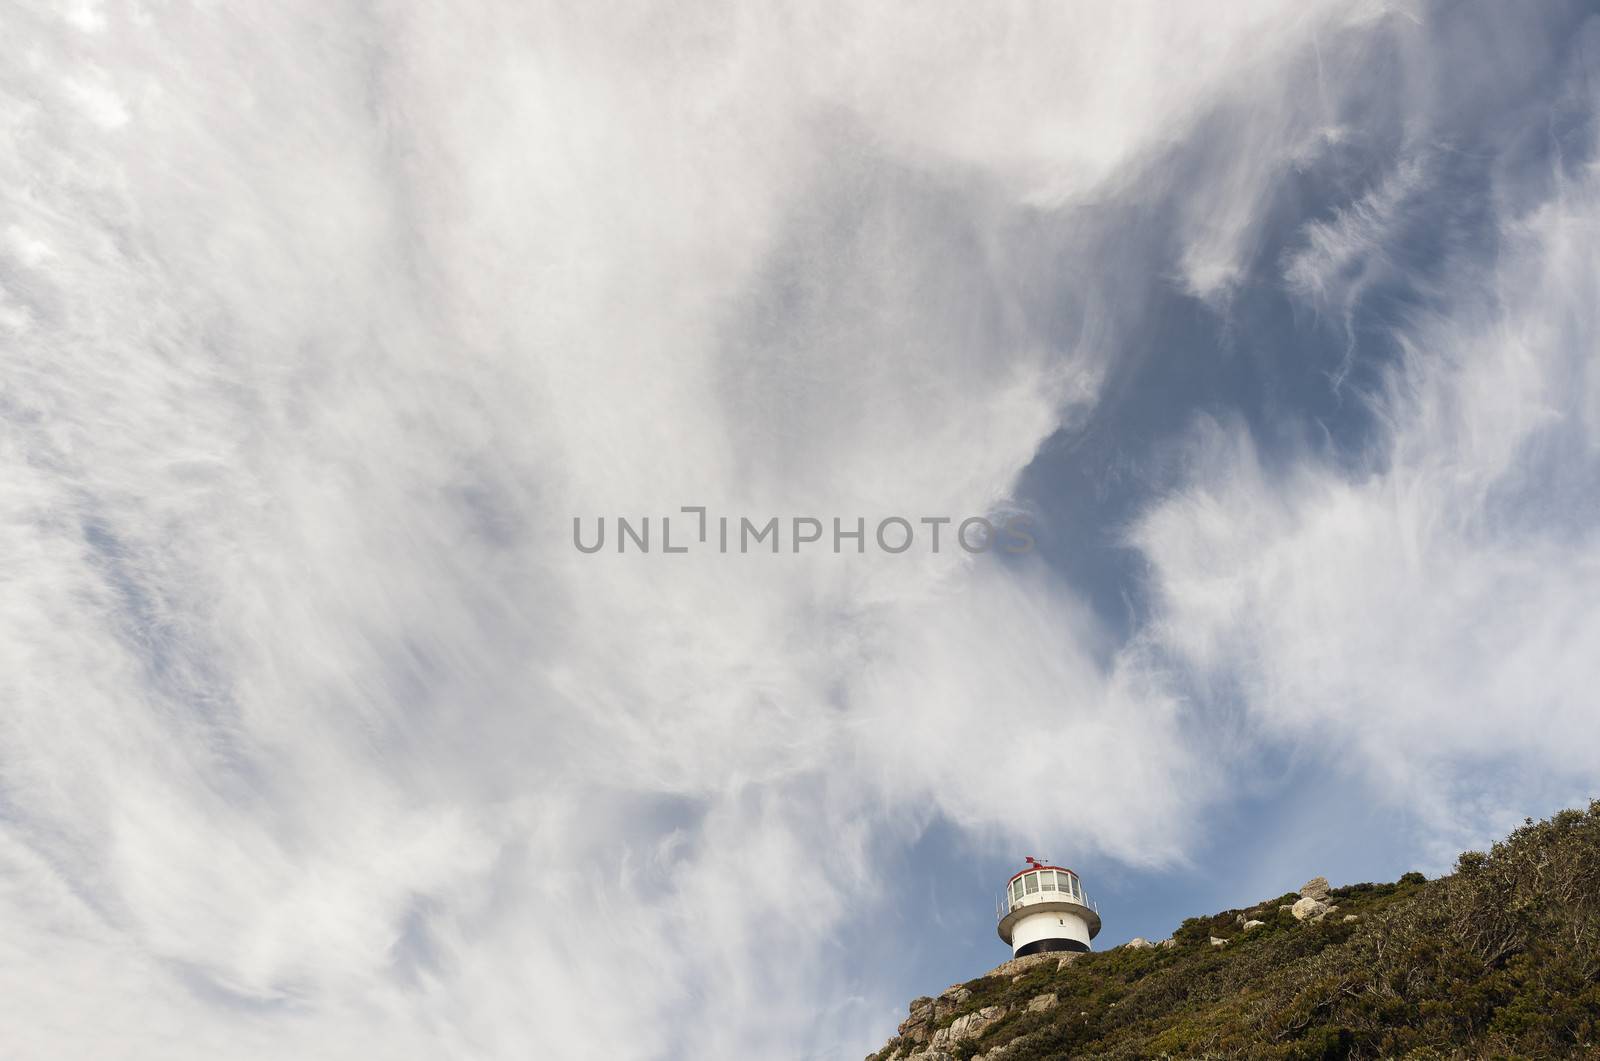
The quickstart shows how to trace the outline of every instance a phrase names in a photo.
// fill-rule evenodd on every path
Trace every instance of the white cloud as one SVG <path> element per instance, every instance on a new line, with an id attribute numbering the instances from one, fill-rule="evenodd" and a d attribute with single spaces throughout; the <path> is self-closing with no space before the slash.
<path id="1" fill-rule="evenodd" d="M 1600 738 L 1591 691 L 1600 685 L 1596 657 L 1584 647 L 1600 639 L 1593 602 L 1600 587 L 1600 540 L 1594 531 L 1596 452 L 1593 347 L 1600 291 L 1595 178 L 1591 172 L 1564 186 L 1552 202 L 1502 223 L 1503 252 L 1488 284 L 1457 283 L 1449 312 L 1420 319 L 1396 333 L 1406 352 L 1379 400 L 1386 429 L 1371 464 L 1353 470 L 1312 461 L 1268 472 L 1239 426 L 1212 422 L 1200 428 L 1196 481 L 1148 513 L 1133 536 L 1154 567 L 1161 605 L 1158 637 L 1178 658 L 1202 674 L 1236 682 L 1265 739 L 1311 743 L 1395 802 L 1412 804 L 1440 855 L 1493 838 L 1524 815 L 1589 796 Z M 1363 205 L 1333 226 L 1314 225 L 1307 250 L 1332 263 L 1384 241 L 1387 209 Z M 1314 296 L 1326 288 L 1306 281 L 1313 267 L 1304 256 L 1289 265 L 1289 282 Z"/>
<path id="2" fill-rule="evenodd" d="M 1255 198 L 1327 119 L 1280 101 L 1314 37 L 1345 24 L 1303 4 L 1246 3 L 1210 12 L 1153 5 L 771 11 L 709 6 L 651 13 L 550 6 L 386 12 L 96 9 L 90 35 L 22 14 L 0 95 L 0 327 L 14 356 L 0 387 L 0 703 L 0 1011 L 22 1056 L 394 1056 L 772 1056 L 862 1049 L 881 1034 L 882 997 L 838 1006 L 838 934 L 875 896 L 874 844 L 900 842 L 937 814 L 992 842 L 1060 836 L 1139 865 L 1180 858 L 1194 800 L 1219 791 L 1207 737 L 1186 721 L 1147 640 L 1120 647 L 1044 572 L 944 557 L 587 557 L 569 547 L 571 516 L 661 514 L 692 503 L 735 514 L 964 515 L 1002 506 L 1044 437 L 1092 407 L 1117 346 L 1098 292 L 1078 293 L 1087 323 L 1065 339 L 1021 297 L 1056 253 L 1090 253 L 1074 213 L 1154 195 L 1148 166 L 1210 113 L 1262 104 L 1260 129 L 1229 128 L 1235 154 L 1177 212 L 1190 289 L 1210 297 L 1230 284 L 1253 239 Z M 1423 581 L 1371 528 L 1377 486 L 1317 480 L 1284 498 L 1242 458 L 1146 522 L 1143 537 L 1170 593 L 1171 643 L 1204 664 L 1236 665 L 1240 610 L 1280 592 L 1268 570 L 1221 603 L 1206 584 L 1275 554 L 1295 573 L 1336 547 Z M 1521 581 L 1526 556 L 1459 537 L 1454 555 L 1484 578 L 1410 615 L 1435 622 Z M 1413 517 L 1427 531 L 1467 495 L 1419 456 Z M 1251 629 L 1295 668 L 1261 674 L 1337 671 L 1291 627 Z M 1508 389 L 1485 379 L 1403 412 L 1466 433 L 1449 402 Z M 1077 780 L 1071 798 L 1018 804 L 1016 791 L 1056 784 L 1065 759 Z M 1017 232 L 1055 210 L 1063 247 L 1029 245 Z M 1355 625 L 1367 602 L 1334 600 L 1330 638 Z M 1560 580 L 1553 562 L 1524 593 L 1530 615 Z M 997 720 L 1024 719 L 1046 738 L 1019 746 Z M 1537 653 L 1510 662 L 1533 679 L 1556 662 Z M 1505 414 L 1531 424 L 1539 394 Z"/>

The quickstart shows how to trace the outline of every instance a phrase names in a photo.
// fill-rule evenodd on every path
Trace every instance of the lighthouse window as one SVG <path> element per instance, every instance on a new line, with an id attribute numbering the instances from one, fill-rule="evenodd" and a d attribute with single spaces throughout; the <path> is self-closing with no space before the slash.
<path id="1" fill-rule="evenodd" d="M 1026 890 L 1029 895 L 1039 891 L 1039 887 L 1038 874 L 1029 874 L 1024 879 L 1026 882 Z"/>
<path id="2" fill-rule="evenodd" d="M 1055 890 L 1055 874 L 1053 870 L 1040 873 L 1041 883 L 1042 890 Z"/>
<path id="3" fill-rule="evenodd" d="M 1011 889 L 1013 901 L 1020 901 L 1023 896 L 1024 883 L 1020 877 L 1012 881 Z"/>

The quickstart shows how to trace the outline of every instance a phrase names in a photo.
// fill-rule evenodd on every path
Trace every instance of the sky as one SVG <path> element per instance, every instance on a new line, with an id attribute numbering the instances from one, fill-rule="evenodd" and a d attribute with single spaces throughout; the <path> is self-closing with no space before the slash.
<path id="1" fill-rule="evenodd" d="M 1027 854 L 1077 868 L 1104 921 L 1097 948 L 1291 891 L 1317 873 L 1339 884 L 1442 871 L 1523 820 L 1600 796 L 1600 168 L 1600 17 L 1585 3 L 1387 2 L 760 4 L 0 3 L 0 1052 L 14 1058 L 859 1058 L 890 1037 L 909 999 L 982 974 L 1010 954 L 994 933 L 994 898 Z M 1027 520 L 1032 549 L 928 548 L 922 518 Z M 781 549 L 723 552 L 695 539 L 691 509 L 780 525 Z M 904 553 L 877 547 L 871 529 L 898 515 L 919 535 Z M 654 523 L 653 549 L 617 552 L 617 517 Z M 868 527 L 863 550 L 827 548 L 831 520 Z M 823 544 L 792 549 L 793 517 L 818 519 Z M 594 554 L 574 544 L 605 518 L 613 537 Z"/>

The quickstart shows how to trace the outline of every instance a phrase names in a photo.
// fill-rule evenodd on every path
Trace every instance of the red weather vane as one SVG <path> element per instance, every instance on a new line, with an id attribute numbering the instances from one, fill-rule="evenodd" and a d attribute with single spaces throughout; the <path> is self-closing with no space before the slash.
<path id="1" fill-rule="evenodd" d="M 1046 864 L 1033 856 L 1025 856 L 1025 861 L 1033 867 L 1038 868 L 1042 867 Z"/>

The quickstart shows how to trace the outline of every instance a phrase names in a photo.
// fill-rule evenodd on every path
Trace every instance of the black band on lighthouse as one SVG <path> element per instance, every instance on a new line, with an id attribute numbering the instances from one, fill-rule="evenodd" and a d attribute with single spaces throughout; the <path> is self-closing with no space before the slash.
<path id="1" fill-rule="evenodd" d="M 1087 944 L 1073 939 L 1055 938 L 1036 940 L 1017 949 L 1013 957 L 1018 958 L 1039 953 L 1062 952 L 1089 952 L 1090 948 Z"/>

